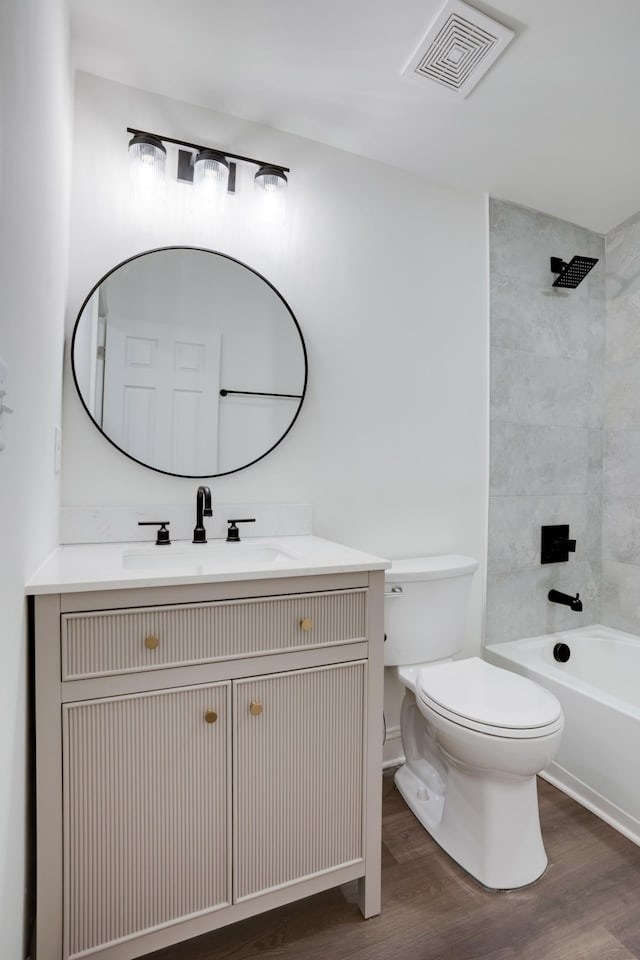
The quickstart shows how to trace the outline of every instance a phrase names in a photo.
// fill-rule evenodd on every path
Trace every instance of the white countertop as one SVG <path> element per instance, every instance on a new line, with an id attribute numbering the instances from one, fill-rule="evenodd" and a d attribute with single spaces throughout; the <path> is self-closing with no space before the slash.
<path id="1" fill-rule="evenodd" d="M 54 550 L 25 585 L 25 594 L 44 594 L 127 588 L 163 586 L 352 572 L 388 569 L 390 561 L 314 536 L 291 536 L 287 537 L 246 537 L 239 543 L 227 543 L 223 540 L 211 540 L 206 544 L 195 545 L 188 541 L 174 541 L 168 546 L 157 546 L 152 543 L 109 543 L 65 545 Z"/>

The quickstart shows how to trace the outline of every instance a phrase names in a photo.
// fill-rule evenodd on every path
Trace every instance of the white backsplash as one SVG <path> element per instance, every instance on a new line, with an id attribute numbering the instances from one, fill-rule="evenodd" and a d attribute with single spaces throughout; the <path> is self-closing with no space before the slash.
<path id="1" fill-rule="evenodd" d="M 138 526 L 139 521 L 168 521 L 171 540 L 192 540 L 196 517 L 195 494 L 191 503 L 114 506 L 63 507 L 60 512 L 60 544 L 155 541 L 155 528 Z M 256 522 L 240 526 L 240 536 L 244 538 L 255 537 L 308 535 L 312 534 L 312 506 L 307 504 L 253 503 L 214 503 L 212 517 L 203 518 L 209 539 L 221 539 L 226 537 L 229 519 L 254 518 Z"/>

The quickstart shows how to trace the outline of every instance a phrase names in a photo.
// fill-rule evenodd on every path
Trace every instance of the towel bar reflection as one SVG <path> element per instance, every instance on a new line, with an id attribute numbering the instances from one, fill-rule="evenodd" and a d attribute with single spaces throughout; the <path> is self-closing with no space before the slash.
<path id="1" fill-rule="evenodd" d="M 228 395 L 241 395 L 254 396 L 275 397 L 282 398 L 301 399 L 301 395 L 281 393 L 265 392 L 254 391 L 236 390 L 220 389 L 220 396 L 224 397 Z"/>

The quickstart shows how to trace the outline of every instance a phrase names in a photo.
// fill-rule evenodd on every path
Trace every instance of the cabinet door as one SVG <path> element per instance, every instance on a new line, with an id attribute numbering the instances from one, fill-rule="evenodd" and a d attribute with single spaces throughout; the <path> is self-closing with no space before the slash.
<path id="1" fill-rule="evenodd" d="M 366 663 L 355 662 L 234 682 L 234 901 L 241 901 L 281 886 L 363 859 L 363 749 Z"/>
<path id="2" fill-rule="evenodd" d="M 230 777 L 229 683 L 222 683 L 64 705 L 64 958 L 81 956 L 95 949 L 180 920 L 220 908 L 230 903 Z"/>

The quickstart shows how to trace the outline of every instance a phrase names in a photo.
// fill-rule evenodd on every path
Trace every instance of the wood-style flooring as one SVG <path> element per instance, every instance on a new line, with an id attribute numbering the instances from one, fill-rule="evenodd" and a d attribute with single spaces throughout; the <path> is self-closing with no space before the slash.
<path id="1" fill-rule="evenodd" d="M 538 780 L 542 829 L 549 861 L 547 872 L 536 884 L 517 892 L 493 893 L 481 888 L 439 849 L 410 813 L 393 784 L 392 771 L 384 774 L 382 914 L 365 922 L 357 909 L 355 884 L 348 884 L 152 954 L 147 960 L 248 960 L 254 958 L 301 960 L 574 960 L 635 960 L 640 957 L 640 848 L 543 780 Z"/>

